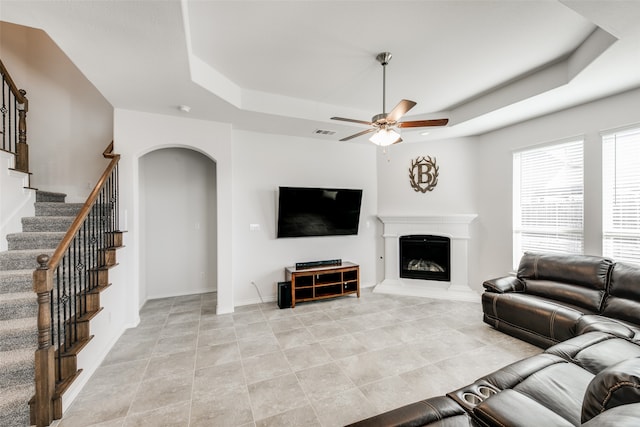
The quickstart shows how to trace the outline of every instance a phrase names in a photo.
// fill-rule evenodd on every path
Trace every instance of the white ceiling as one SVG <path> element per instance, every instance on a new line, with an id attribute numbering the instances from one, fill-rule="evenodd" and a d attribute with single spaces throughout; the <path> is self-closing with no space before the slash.
<path id="1" fill-rule="evenodd" d="M 318 1 L 110 0 L 36 0 L 28 1 L 0 0 L 0 20 L 44 29 L 114 107 L 166 114 L 184 114 L 176 106 L 190 105 L 190 117 L 234 123 L 234 128 L 336 140 L 365 128 L 328 120 L 332 115 L 367 120 L 382 111 L 382 68 L 374 56 L 385 50 L 394 55 L 387 69 L 387 112 L 402 98 L 418 102 L 404 120 L 449 117 L 450 123 L 446 128 L 431 128 L 429 136 L 421 136 L 421 130 L 402 130 L 405 142 L 478 134 L 640 86 L 640 0 L 546 0 Z M 337 131 L 333 136 L 313 135 L 316 128 Z"/>

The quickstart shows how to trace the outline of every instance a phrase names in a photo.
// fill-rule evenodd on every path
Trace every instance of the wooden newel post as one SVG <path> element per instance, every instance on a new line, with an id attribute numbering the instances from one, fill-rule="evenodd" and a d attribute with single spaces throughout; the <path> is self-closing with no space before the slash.
<path id="1" fill-rule="evenodd" d="M 39 427 L 49 426 L 53 420 L 53 398 L 55 387 L 55 372 L 54 355 L 55 351 L 51 341 L 51 326 L 52 322 L 50 305 L 53 286 L 52 274 L 48 268 L 49 256 L 44 254 L 37 257 L 38 267 L 33 274 L 33 289 L 37 293 L 38 309 L 37 327 L 38 331 L 38 347 L 35 353 L 35 402 L 31 414 L 31 423 Z"/>
<path id="2" fill-rule="evenodd" d="M 27 130 L 26 117 L 28 110 L 28 100 L 26 97 L 26 91 L 22 89 L 19 90 L 24 102 L 18 104 L 18 142 L 16 146 L 16 156 L 15 169 L 27 173 L 29 172 L 29 153 L 27 141 Z"/>

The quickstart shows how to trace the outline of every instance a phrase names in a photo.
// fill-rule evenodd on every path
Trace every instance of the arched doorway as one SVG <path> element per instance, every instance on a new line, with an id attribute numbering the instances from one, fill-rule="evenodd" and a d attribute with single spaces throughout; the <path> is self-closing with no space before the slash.
<path id="1" fill-rule="evenodd" d="M 146 154 L 139 159 L 140 195 L 140 245 L 141 285 L 145 299 L 150 299 L 213 292 L 217 291 L 217 201 L 216 163 L 208 157 L 196 151 L 185 148 L 172 147 L 159 149 Z"/>

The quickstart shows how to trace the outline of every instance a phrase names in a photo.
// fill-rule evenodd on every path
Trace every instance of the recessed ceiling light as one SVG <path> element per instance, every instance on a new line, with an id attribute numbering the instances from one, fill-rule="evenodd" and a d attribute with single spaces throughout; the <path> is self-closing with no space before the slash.
<path id="1" fill-rule="evenodd" d="M 430 132 L 426 131 L 425 132 L 421 132 L 420 135 L 424 136 L 429 135 Z"/>
<path id="2" fill-rule="evenodd" d="M 185 113 L 189 113 L 191 109 L 191 107 L 186 105 L 181 105 L 177 107 L 179 110 Z"/>

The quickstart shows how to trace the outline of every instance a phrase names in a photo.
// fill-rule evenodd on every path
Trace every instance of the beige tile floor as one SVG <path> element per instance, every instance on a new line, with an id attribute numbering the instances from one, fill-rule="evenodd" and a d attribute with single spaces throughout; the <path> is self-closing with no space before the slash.
<path id="1" fill-rule="evenodd" d="M 480 304 L 374 294 L 366 288 L 359 299 L 354 296 L 297 305 L 295 309 L 279 310 L 275 302 L 238 307 L 233 314 L 215 316 L 215 293 L 149 301 L 141 310 L 141 325 L 124 333 L 59 423 L 59 427 L 83 426 L 117 427 L 146 426 L 340 426 L 412 402 L 444 393 L 471 383 L 479 377 L 523 357 L 539 353 L 540 349 L 498 332 L 483 323 Z"/>

